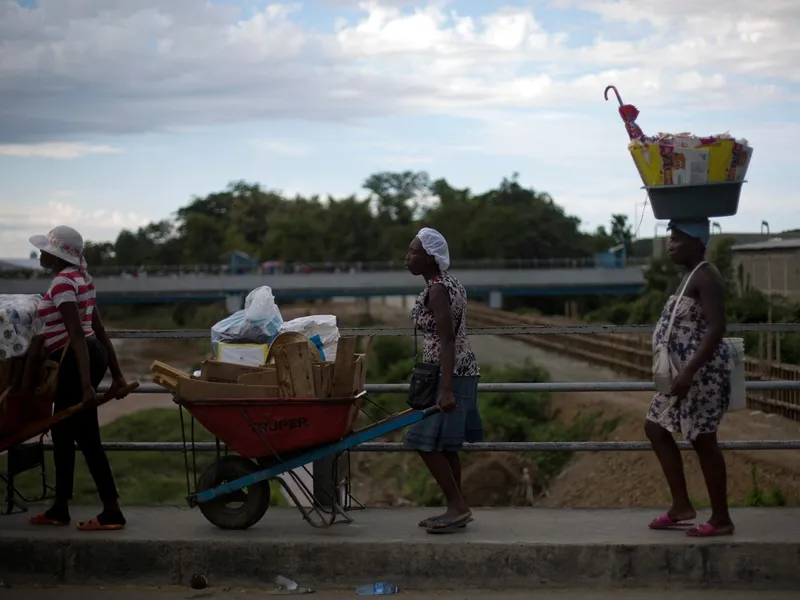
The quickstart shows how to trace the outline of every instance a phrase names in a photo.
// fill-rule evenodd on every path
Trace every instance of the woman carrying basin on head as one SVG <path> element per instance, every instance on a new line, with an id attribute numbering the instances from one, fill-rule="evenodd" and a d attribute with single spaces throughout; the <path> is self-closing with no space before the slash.
<path id="1" fill-rule="evenodd" d="M 698 221 L 671 221 L 667 227 L 671 232 L 669 252 L 671 260 L 686 271 L 678 293 L 668 299 L 656 328 L 653 339 L 654 351 L 665 344 L 674 370 L 669 393 L 656 393 L 648 410 L 645 430 L 663 470 L 672 496 L 672 506 L 667 512 L 650 523 L 651 529 L 669 529 L 690 526 L 686 534 L 692 537 L 706 537 L 733 534 L 734 528 L 728 509 L 726 464 L 717 439 L 717 430 L 730 401 L 731 354 L 723 338 L 726 326 L 723 277 L 713 265 L 705 261 L 705 252 L 710 232 L 708 219 Z M 689 497 L 681 455 L 673 436 L 673 432 L 680 432 L 693 446 L 699 460 L 710 498 L 712 513 L 708 522 L 692 527 L 690 522 L 697 516 Z"/>
<path id="2" fill-rule="evenodd" d="M 411 314 L 415 329 L 422 337 L 423 362 L 440 366 L 439 385 L 437 404 L 442 412 L 412 426 L 407 433 L 406 446 L 417 451 L 444 494 L 448 506 L 444 514 L 421 521 L 419 525 L 431 533 L 447 533 L 462 529 L 472 520 L 471 511 L 462 494 L 461 483 L 461 466 L 459 454 L 464 442 L 480 442 L 483 438 L 482 424 L 477 405 L 478 363 L 470 345 L 467 333 L 467 295 L 465 289 L 456 278 L 447 272 L 450 264 L 449 250 L 445 239 L 437 230 L 423 228 L 411 242 L 404 262 L 409 272 L 424 277 L 425 286 L 416 301 Z"/>
<path id="3" fill-rule="evenodd" d="M 81 235 L 71 227 L 57 226 L 46 235 L 37 235 L 30 238 L 31 243 L 41 251 L 40 264 L 53 275 L 52 283 L 40 302 L 38 313 L 44 324 L 45 348 L 54 362 L 60 362 L 54 406 L 55 411 L 61 411 L 85 401 L 95 402 L 97 388 L 110 367 L 113 380 L 109 392 L 112 397 L 121 397 L 120 391 L 127 385 L 120 368 L 115 351 L 107 334 L 96 306 L 96 292 L 83 255 L 83 240 Z M 52 426 L 56 479 L 55 502 L 49 510 L 30 519 L 31 524 L 64 526 L 70 523 L 69 503 L 73 492 L 76 443 L 82 452 L 104 507 L 97 517 L 78 524 L 78 530 L 122 530 L 126 522 L 118 503 L 118 495 L 111 469 L 100 439 L 97 406 L 91 406 Z"/>

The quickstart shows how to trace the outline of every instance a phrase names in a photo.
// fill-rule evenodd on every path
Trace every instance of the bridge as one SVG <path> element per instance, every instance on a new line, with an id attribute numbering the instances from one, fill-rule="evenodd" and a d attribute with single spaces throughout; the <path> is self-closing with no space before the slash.
<path id="1" fill-rule="evenodd" d="M 188 301 L 215 301 L 225 299 L 233 306 L 240 305 L 245 295 L 256 287 L 269 284 L 278 301 L 324 299 L 339 297 L 376 297 L 414 295 L 420 291 L 423 281 L 405 271 L 357 272 L 342 273 L 250 274 L 237 275 L 211 274 L 195 274 L 137 277 L 105 277 L 98 275 L 94 279 L 100 301 L 107 303 L 154 303 Z M 489 297 L 491 307 L 501 308 L 503 296 L 536 295 L 567 296 L 638 293 L 644 285 L 643 266 L 627 266 L 616 268 L 587 267 L 583 268 L 521 269 L 513 270 L 461 269 L 453 270 L 472 297 Z M 42 293 L 46 287 L 46 280 L 39 278 L 2 280 L 3 293 L 25 294 Z"/>

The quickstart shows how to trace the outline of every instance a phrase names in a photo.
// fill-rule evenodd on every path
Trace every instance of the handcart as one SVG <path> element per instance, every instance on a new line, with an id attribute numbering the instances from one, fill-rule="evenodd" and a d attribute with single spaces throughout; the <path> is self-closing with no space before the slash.
<path id="1" fill-rule="evenodd" d="M 338 499 L 331 494 L 329 505 L 323 505 L 294 470 L 319 460 L 337 457 L 361 444 L 409 426 L 439 412 L 437 406 L 421 411 L 409 410 L 393 415 L 357 431 L 353 431 L 353 424 L 366 392 L 347 398 L 284 398 L 191 400 L 175 396 L 174 401 L 180 406 L 182 426 L 184 422 L 183 408 L 192 416 L 191 440 L 187 442 L 185 428 L 183 439 L 187 478 L 188 502 L 191 508 L 197 506 L 208 521 L 222 529 L 242 530 L 253 526 L 264 516 L 270 505 L 270 481 L 276 479 L 301 512 L 305 520 L 315 527 L 328 527 L 337 522 L 352 522 Z M 217 459 L 197 476 L 195 453 L 194 419 L 217 439 Z M 281 475 L 288 475 L 312 505 L 307 509 Z M 194 491 L 189 484 L 189 449 L 193 457 Z M 227 454 L 228 449 L 236 454 Z"/>
<path id="2" fill-rule="evenodd" d="M 6 489 L 3 513 L 10 514 L 16 511 L 27 512 L 26 505 L 44 500 L 53 489 L 47 482 L 47 476 L 44 458 L 43 438 L 54 425 L 89 407 L 89 403 L 83 402 L 53 414 L 52 398 L 44 398 L 7 388 L 0 396 L 0 455 L 6 453 L 7 457 L 6 473 L 0 471 L 0 479 Z M 35 498 L 27 498 L 16 488 L 14 480 L 16 476 L 38 467 L 41 474 L 41 491 Z M 125 397 L 139 387 L 139 382 L 133 381 L 112 397 L 108 393 L 97 399 L 93 404 L 99 406 L 117 398 Z M 29 441 L 38 437 L 38 442 Z"/>

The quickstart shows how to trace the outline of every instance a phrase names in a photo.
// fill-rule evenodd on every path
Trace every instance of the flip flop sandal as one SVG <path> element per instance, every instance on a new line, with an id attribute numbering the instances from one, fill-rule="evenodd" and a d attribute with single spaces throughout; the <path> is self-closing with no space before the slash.
<path id="1" fill-rule="evenodd" d="M 667 512 L 649 523 L 648 528 L 655 530 L 664 530 L 685 528 L 693 526 L 693 520 L 687 520 L 684 521 L 672 519 Z"/>
<path id="2" fill-rule="evenodd" d="M 451 520 L 437 519 L 431 527 L 426 528 L 426 532 L 430 534 L 443 534 L 452 533 L 465 528 L 466 526 L 472 519 L 472 515 L 464 515 L 464 516 Z"/>
<path id="3" fill-rule="evenodd" d="M 430 517 L 419 522 L 418 526 L 422 528 L 429 529 L 436 527 L 436 524 L 442 522 L 442 517 Z M 467 524 L 472 522 L 474 519 L 470 516 L 468 519 L 459 525 L 460 528 L 464 528 Z"/>
<path id="4" fill-rule="evenodd" d="M 57 526 L 61 527 L 69 525 L 69 520 L 65 521 L 54 519 L 48 517 L 44 513 L 33 517 L 28 520 L 31 525 L 42 525 Z"/>
<path id="5" fill-rule="evenodd" d="M 734 531 L 734 527 L 733 526 L 721 528 L 717 528 L 709 523 L 704 523 L 687 531 L 686 534 L 689 537 L 695 537 L 699 538 L 724 536 L 733 535 Z"/>
<path id="6" fill-rule="evenodd" d="M 117 531 L 125 528 L 125 524 L 115 523 L 102 524 L 95 518 L 93 518 L 88 521 L 78 523 L 76 527 L 79 531 Z"/>

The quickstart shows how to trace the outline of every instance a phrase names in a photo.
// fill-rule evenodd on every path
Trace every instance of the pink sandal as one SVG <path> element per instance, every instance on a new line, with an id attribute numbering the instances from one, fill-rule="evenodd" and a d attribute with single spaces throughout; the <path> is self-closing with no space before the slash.
<path id="1" fill-rule="evenodd" d="M 733 535 L 734 531 L 734 526 L 717 528 L 710 523 L 706 522 L 699 525 L 687 531 L 686 534 L 689 537 L 712 537 Z"/>
<path id="2" fill-rule="evenodd" d="M 692 520 L 681 521 L 675 520 L 666 513 L 665 513 L 649 523 L 649 528 L 655 530 L 664 530 L 685 528 L 694 526 Z"/>

